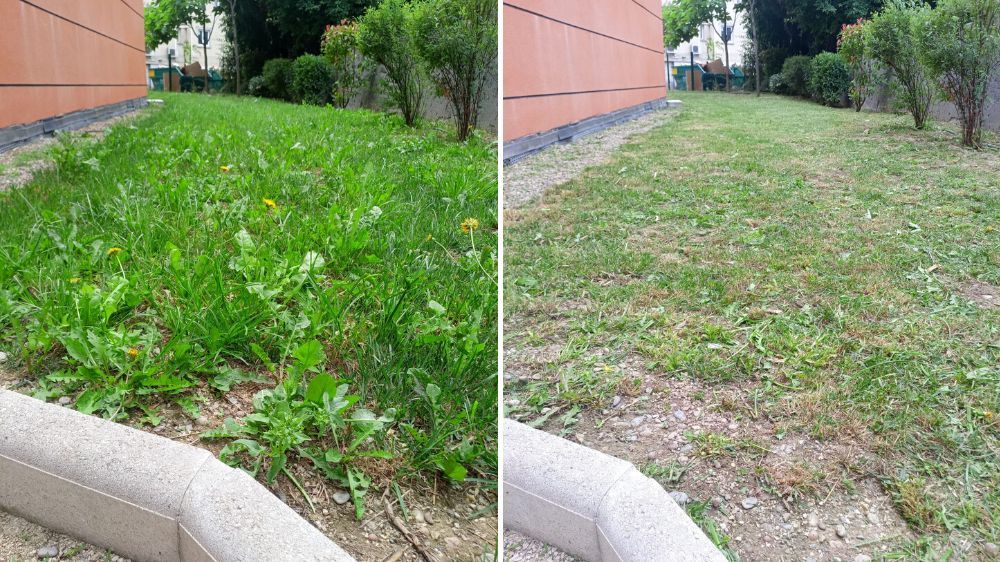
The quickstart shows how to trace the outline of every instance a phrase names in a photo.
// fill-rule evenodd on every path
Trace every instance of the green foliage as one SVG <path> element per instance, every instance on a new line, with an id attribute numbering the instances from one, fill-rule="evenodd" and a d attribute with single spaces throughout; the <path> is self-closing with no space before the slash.
<path id="1" fill-rule="evenodd" d="M 417 51 L 429 68 L 431 76 L 450 103 L 454 112 L 458 140 L 464 142 L 476 124 L 489 78 L 495 75 L 498 46 L 498 16 L 496 2 L 489 0 L 428 0 L 419 6 L 414 17 L 414 35 Z"/>
<path id="2" fill-rule="evenodd" d="M 413 126 L 422 115 L 426 86 L 425 69 L 420 61 L 413 29 L 416 5 L 408 0 L 383 0 L 380 4 L 368 9 L 359 21 L 358 43 L 363 54 L 381 66 L 387 77 L 388 94 L 391 101 L 400 111 L 407 125 Z"/>
<path id="3" fill-rule="evenodd" d="M 701 23 L 717 20 L 725 20 L 727 16 L 725 0 L 680 0 L 664 5 L 662 11 L 664 44 L 674 47 L 683 42 L 688 41 L 697 35 Z"/>
<path id="4" fill-rule="evenodd" d="M 872 17 L 871 21 L 865 24 L 866 51 L 875 59 L 893 71 L 894 79 L 901 87 L 900 100 L 913 117 L 915 127 L 920 130 L 924 127 L 934 95 L 934 86 L 919 59 L 915 35 L 914 23 L 919 20 L 919 10 L 908 0 L 889 0 L 883 9 Z"/>
<path id="5" fill-rule="evenodd" d="M 291 90 L 293 101 L 314 105 L 325 105 L 330 101 L 333 90 L 334 78 L 332 65 L 322 56 L 306 54 L 299 57 L 293 62 L 291 71 L 292 75 Z"/>
<path id="6" fill-rule="evenodd" d="M 265 77 L 257 75 L 253 77 L 248 81 L 246 91 L 248 95 L 255 96 L 265 96 L 267 91 Z"/>
<path id="7" fill-rule="evenodd" d="M 770 76 L 768 80 L 767 87 L 768 91 L 777 94 L 785 95 L 789 93 L 788 89 L 784 81 L 782 73 L 777 73 Z"/>
<path id="8" fill-rule="evenodd" d="M 979 148 L 982 144 L 982 126 L 991 79 L 1000 67 L 1000 0 L 941 0 L 933 10 L 924 10 L 914 26 L 920 59 L 936 80 L 947 100 L 955 104 L 963 129 L 963 145 Z"/>
<path id="9" fill-rule="evenodd" d="M 362 84 L 367 68 L 366 61 L 361 55 L 358 45 L 358 23 L 345 21 L 340 24 L 329 28 L 323 36 L 322 45 L 322 53 L 332 66 L 334 74 L 334 83 L 332 95 L 332 101 L 335 106 L 343 108 L 347 106 Z"/>
<path id="10" fill-rule="evenodd" d="M 261 76 L 263 80 L 264 92 L 268 97 L 289 101 L 293 100 L 292 85 L 294 76 L 293 71 L 293 61 L 289 59 L 273 59 L 268 61 L 264 64 Z"/>
<path id="11" fill-rule="evenodd" d="M 395 459 L 369 459 L 381 475 L 495 478 L 497 420 L 497 147 L 475 134 L 462 146 L 446 140 L 434 128 L 407 128 L 398 116 L 362 111 L 343 111 L 231 96 L 205 97 L 176 94 L 140 120 L 116 125 L 99 143 L 65 140 L 64 156 L 21 188 L 0 193 L 0 348 L 13 356 L 4 366 L 32 384 L 21 389 L 42 398 L 70 397 L 78 409 L 135 425 L 152 425 L 179 409 L 194 417 L 203 401 L 220 402 L 249 381 L 273 392 L 258 404 L 269 420 L 236 419 L 259 445 L 262 476 L 286 449 L 288 465 L 299 458 L 298 451 L 337 441 L 345 454 L 390 449 Z M 381 415 L 394 408 L 393 439 L 378 431 L 349 451 L 359 431 L 351 421 L 341 430 L 318 433 L 319 408 L 306 408 L 323 372 L 347 385 L 358 401 L 342 414 L 343 419 L 359 419 L 358 406 Z M 483 222 L 482 228 L 464 233 L 459 225 L 472 216 Z M 353 490 L 364 489 L 363 475 L 353 475 Z M 237 456 L 253 466 L 245 451 Z"/>
<path id="12" fill-rule="evenodd" d="M 850 85 L 850 75 L 846 64 L 842 57 L 835 53 L 824 52 L 815 56 L 811 61 L 809 80 L 809 90 L 814 99 L 825 105 L 836 107 L 842 107 L 847 96 Z"/>
<path id="13" fill-rule="evenodd" d="M 869 40 L 866 36 L 869 32 L 865 20 L 859 19 L 855 24 L 844 24 L 838 38 L 838 53 L 845 61 L 848 67 L 851 79 L 851 84 L 849 90 L 849 96 L 856 111 L 860 111 L 867 99 L 881 82 L 881 76 L 882 72 L 876 60 L 872 58 L 868 48 Z"/>
<path id="14" fill-rule="evenodd" d="M 781 70 L 782 82 L 788 95 L 805 96 L 809 96 L 809 88 L 812 58 L 804 55 L 797 55 L 785 59 Z"/>
<path id="15" fill-rule="evenodd" d="M 396 453 L 385 448 L 391 444 L 386 437 L 386 430 L 394 421 L 395 410 L 390 408 L 381 416 L 357 404 L 361 397 L 349 393 L 350 385 L 346 380 L 337 379 L 325 372 L 326 355 L 319 340 L 309 340 L 298 347 L 292 354 L 293 362 L 288 371 L 288 377 L 273 389 L 260 390 L 253 398 L 254 411 L 239 422 L 230 418 L 222 426 L 202 434 L 207 438 L 224 438 L 232 440 L 220 451 L 220 459 L 234 466 L 245 466 L 254 476 L 266 465 L 266 481 L 272 484 L 280 473 L 295 481 L 287 469 L 288 463 L 307 458 L 322 475 L 349 490 L 354 503 L 356 516 L 359 520 L 364 514 L 363 498 L 372 480 L 357 463 L 361 459 L 392 459 Z"/>
<path id="16" fill-rule="evenodd" d="M 209 21 L 207 13 L 208 0 L 156 0 L 146 6 L 144 12 L 144 23 L 146 48 L 151 50 L 175 38 L 181 26 L 186 24 L 205 23 Z"/>

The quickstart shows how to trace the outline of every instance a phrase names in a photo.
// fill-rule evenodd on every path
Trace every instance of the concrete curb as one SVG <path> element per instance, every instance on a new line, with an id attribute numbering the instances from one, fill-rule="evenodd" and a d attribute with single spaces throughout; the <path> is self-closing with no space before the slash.
<path id="1" fill-rule="evenodd" d="M 510 420 L 504 420 L 504 471 L 503 484 L 504 526 L 536 538 L 589 562 L 727 562 L 725 557 L 659 484 L 642 474 L 629 463 Z"/>
<path id="2" fill-rule="evenodd" d="M 300 561 L 355 562 L 353 558 L 245 473 L 221 463 L 208 451 L 0 389 L 0 509 L 138 561 Z"/>
<path id="3" fill-rule="evenodd" d="M 676 108 L 681 106 L 681 100 L 668 100 L 664 97 L 633 106 L 590 117 L 577 122 L 571 123 L 546 131 L 525 136 L 506 142 L 503 146 L 503 165 L 507 166 L 552 144 L 571 141 L 577 138 L 600 131 L 614 125 L 640 117 L 652 111 L 665 108 Z"/>
<path id="4" fill-rule="evenodd" d="M 136 110 L 147 105 L 147 97 L 140 97 L 116 103 L 54 116 L 27 124 L 14 125 L 0 128 L 0 153 L 28 142 L 38 137 L 64 130 L 74 130 L 83 128 L 95 122 L 104 120 Z"/>

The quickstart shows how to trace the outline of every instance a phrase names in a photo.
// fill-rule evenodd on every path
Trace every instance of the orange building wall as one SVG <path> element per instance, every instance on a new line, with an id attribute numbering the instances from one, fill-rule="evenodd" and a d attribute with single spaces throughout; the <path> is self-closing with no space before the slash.
<path id="1" fill-rule="evenodd" d="M 31 123 L 45 118 L 147 96 L 142 0 L 0 0 L 0 127 Z"/>
<path id="2" fill-rule="evenodd" d="M 660 0 L 506 0 L 504 4 L 504 142 L 587 118 L 664 97 L 666 92 Z"/>

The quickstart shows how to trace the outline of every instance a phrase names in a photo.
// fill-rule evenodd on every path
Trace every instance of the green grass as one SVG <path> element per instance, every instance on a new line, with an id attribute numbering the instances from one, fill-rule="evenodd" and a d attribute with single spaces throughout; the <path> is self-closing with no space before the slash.
<path id="1" fill-rule="evenodd" d="M 285 462 L 305 462 L 362 494 L 369 477 L 393 478 L 416 474 L 495 479 L 497 426 L 496 143 L 479 137 L 458 145 L 442 123 L 407 129 L 396 116 L 217 96 L 165 95 L 166 104 L 139 121 L 117 126 L 98 144 L 65 137 L 51 152 L 56 165 L 22 188 L 0 193 L 0 349 L 10 351 L 34 382 L 25 390 L 43 398 L 69 395 L 79 410 L 134 424 L 155 425 L 174 403 L 196 418 L 203 401 L 218 401 L 241 383 L 266 389 L 254 399 L 255 414 L 212 432 L 213 437 L 243 437 L 225 450 L 234 464 L 286 473 Z M 481 226 L 466 233 L 459 227 L 469 217 Z"/>
<path id="2" fill-rule="evenodd" d="M 596 349 L 609 348 L 598 358 L 611 364 L 638 355 L 650 371 L 720 387 L 735 384 L 747 389 L 745 403 L 729 405 L 745 417 L 770 416 L 785 431 L 862 445 L 868 453 L 854 477 L 878 476 L 915 532 L 936 541 L 970 537 L 997 542 L 1000 514 L 1000 309 L 974 303 L 975 287 L 1000 286 L 1000 153 L 962 149 L 955 128 L 934 124 L 927 131 L 914 131 L 903 116 L 837 110 L 789 98 L 710 94 L 683 95 L 684 110 L 674 121 L 627 144 L 614 160 L 551 192 L 540 206 L 516 212 L 505 238 L 505 313 L 508 318 L 507 345 L 573 344 L 575 357 L 545 365 L 546 373 L 589 371 Z M 608 400 L 607 386 L 581 385 L 573 392 L 556 393 L 537 380 L 510 388 L 521 409 Z"/>

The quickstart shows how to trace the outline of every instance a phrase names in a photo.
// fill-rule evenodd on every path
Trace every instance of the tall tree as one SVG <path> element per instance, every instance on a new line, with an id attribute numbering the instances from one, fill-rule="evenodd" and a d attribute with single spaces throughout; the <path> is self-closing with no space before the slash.
<path id="1" fill-rule="evenodd" d="M 728 46 L 731 36 L 729 25 L 730 14 L 725 0 L 678 0 L 663 7 L 663 21 L 664 41 L 666 45 L 675 46 L 682 42 L 689 41 L 698 33 L 699 26 L 704 23 L 709 23 L 724 45 L 726 73 L 726 90 L 730 89 L 729 53 Z M 716 20 L 722 22 L 722 30 L 718 29 L 715 25 Z"/>
<path id="2" fill-rule="evenodd" d="M 208 7 L 211 0 L 156 0 L 145 8 L 145 32 L 147 49 L 153 49 L 162 44 L 167 43 L 176 37 L 181 27 L 187 25 L 193 28 L 200 24 L 204 29 L 208 24 L 210 20 L 208 12 Z M 207 44 L 203 48 L 206 77 L 205 82 L 205 92 L 208 92 L 208 72 Z"/>

